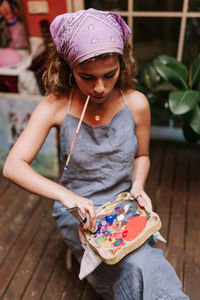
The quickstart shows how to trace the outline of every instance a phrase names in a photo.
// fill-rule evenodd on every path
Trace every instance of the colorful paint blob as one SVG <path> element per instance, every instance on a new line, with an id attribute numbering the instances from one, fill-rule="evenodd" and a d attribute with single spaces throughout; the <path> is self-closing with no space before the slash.
<path id="1" fill-rule="evenodd" d="M 97 233 L 91 237 L 95 242 L 98 246 L 108 248 L 116 249 L 116 251 L 122 247 L 124 247 L 131 242 L 141 234 L 144 229 L 146 225 L 148 220 L 148 216 L 146 214 L 142 214 L 138 211 L 138 207 L 135 200 L 128 200 L 117 204 L 109 215 L 106 210 L 104 214 L 100 214 L 102 215 L 97 216 Z"/>
<path id="2" fill-rule="evenodd" d="M 135 239 L 144 229 L 146 225 L 147 221 L 147 217 L 145 216 L 137 216 L 139 217 L 131 218 L 129 221 L 127 225 L 125 225 L 124 232 L 125 233 L 126 233 L 123 239 L 126 241 L 131 241 Z"/>

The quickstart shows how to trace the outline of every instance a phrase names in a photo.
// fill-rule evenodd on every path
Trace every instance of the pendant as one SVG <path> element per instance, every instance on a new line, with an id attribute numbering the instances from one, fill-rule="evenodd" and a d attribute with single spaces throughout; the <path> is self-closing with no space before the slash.
<path id="1" fill-rule="evenodd" d="M 100 121 L 100 119 L 101 119 L 99 115 L 95 115 L 95 119 L 96 121 Z"/>

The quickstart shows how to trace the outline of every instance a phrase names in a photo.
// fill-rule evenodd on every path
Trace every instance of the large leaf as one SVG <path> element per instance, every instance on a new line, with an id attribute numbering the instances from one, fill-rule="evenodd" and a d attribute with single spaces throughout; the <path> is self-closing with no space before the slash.
<path id="1" fill-rule="evenodd" d="M 149 63 L 147 66 L 146 70 L 151 82 L 152 82 L 153 86 L 154 85 L 160 81 L 160 77 L 158 73 L 157 73 L 155 68 L 152 63 Z"/>
<path id="2" fill-rule="evenodd" d="M 176 87 L 180 89 L 188 89 L 188 86 L 186 81 L 179 72 L 178 68 L 173 67 L 173 68 L 169 65 L 166 64 L 157 57 L 153 60 L 153 64 L 155 67 L 160 76 L 165 80 L 168 81 Z"/>
<path id="3" fill-rule="evenodd" d="M 196 107 L 198 102 L 200 102 L 200 91 L 187 90 L 185 91 L 175 91 L 170 93 L 169 96 L 169 107 L 173 114 L 177 115 L 181 115 L 186 113 L 192 110 Z"/>
<path id="4" fill-rule="evenodd" d="M 197 106 L 190 121 L 190 124 L 189 124 L 192 129 L 198 134 L 200 135 L 200 107 L 198 104 Z"/>
<path id="5" fill-rule="evenodd" d="M 154 85 L 158 82 L 159 82 L 160 78 L 160 77 L 156 71 L 154 65 L 150 63 L 145 63 L 141 68 L 140 74 L 139 74 L 143 83 L 144 81 L 144 85 L 145 84 L 147 88 L 152 89 Z"/>
<path id="6" fill-rule="evenodd" d="M 175 86 L 170 83 L 171 82 L 164 81 L 164 82 L 157 84 L 153 90 L 154 91 L 156 92 L 159 91 L 169 92 L 177 90 L 177 88 L 173 87 Z"/>
<path id="7" fill-rule="evenodd" d="M 199 87 L 200 77 L 200 54 L 199 54 L 192 65 L 192 74 L 191 72 L 192 78 L 192 88 L 197 88 Z"/>
<path id="8" fill-rule="evenodd" d="M 183 133 L 185 138 L 188 142 L 192 144 L 196 144 L 199 139 L 200 141 L 200 135 L 199 135 L 195 132 L 194 131 L 187 123 L 184 123 L 183 129 Z"/>
<path id="9" fill-rule="evenodd" d="M 185 82 L 188 82 L 189 78 L 189 72 L 186 66 L 173 57 L 165 55 L 159 55 L 157 58 L 160 62 L 172 69 L 182 77 Z"/>

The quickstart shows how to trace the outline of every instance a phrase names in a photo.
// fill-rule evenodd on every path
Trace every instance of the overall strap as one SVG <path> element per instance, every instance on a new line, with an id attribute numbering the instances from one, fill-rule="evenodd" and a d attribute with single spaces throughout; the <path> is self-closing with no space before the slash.
<path id="1" fill-rule="evenodd" d="M 73 89 L 71 89 L 70 94 L 70 95 L 68 103 L 66 115 L 69 114 L 71 106 L 72 97 L 72 93 Z"/>
<path id="2" fill-rule="evenodd" d="M 126 106 L 127 104 L 128 106 L 127 100 L 122 90 L 120 88 L 120 92 L 122 96 Z"/>

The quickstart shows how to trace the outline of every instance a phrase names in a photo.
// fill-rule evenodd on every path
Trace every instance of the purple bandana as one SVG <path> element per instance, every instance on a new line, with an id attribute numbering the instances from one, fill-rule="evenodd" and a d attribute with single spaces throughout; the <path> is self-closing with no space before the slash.
<path id="1" fill-rule="evenodd" d="M 131 33 L 130 29 L 121 17 L 116 13 L 97 10 L 91 8 L 86 10 L 82 10 L 72 13 L 66 13 L 56 17 L 51 24 L 50 29 L 51 34 L 58 53 L 69 65 L 71 69 L 73 68 L 83 61 L 101 54 L 113 52 L 123 54 L 124 44 L 129 37 Z"/>

